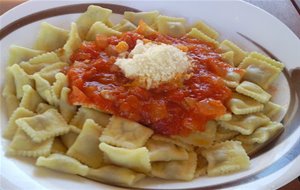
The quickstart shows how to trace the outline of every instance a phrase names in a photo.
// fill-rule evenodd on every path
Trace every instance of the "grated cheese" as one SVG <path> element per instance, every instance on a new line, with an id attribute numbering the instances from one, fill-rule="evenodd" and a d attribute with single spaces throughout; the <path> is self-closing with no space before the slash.
<path id="1" fill-rule="evenodd" d="M 185 73 L 189 69 L 191 65 L 188 57 L 186 53 L 175 47 L 171 45 L 163 44 L 156 44 L 151 42 L 144 44 L 142 40 L 138 40 L 136 45 L 129 55 L 129 58 L 118 58 L 115 63 L 115 64 L 121 68 L 127 78 L 136 79 L 140 85 L 148 89 L 151 88 L 156 87 L 160 84 L 172 80 L 179 74 Z"/>

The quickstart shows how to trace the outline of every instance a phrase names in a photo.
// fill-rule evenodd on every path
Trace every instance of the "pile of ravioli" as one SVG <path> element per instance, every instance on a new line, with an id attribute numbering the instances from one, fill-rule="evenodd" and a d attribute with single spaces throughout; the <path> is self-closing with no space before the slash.
<path id="1" fill-rule="evenodd" d="M 223 175 L 243 170 L 250 167 L 249 155 L 258 149 L 275 135 L 283 130 L 282 124 L 271 120 L 281 111 L 281 106 L 270 101 L 271 97 L 268 90 L 283 68 L 283 64 L 256 52 L 249 53 L 242 50 L 235 44 L 227 40 L 220 43 L 216 40 L 219 34 L 203 22 L 196 23 L 191 30 L 185 26 L 186 19 L 162 16 L 156 11 L 139 13 L 125 12 L 123 21 L 115 25 L 109 20 L 112 10 L 91 5 L 79 18 L 76 22 L 72 23 L 70 32 L 47 23 L 42 23 L 35 45 L 34 49 L 11 45 L 6 74 L 6 81 L 3 92 L 9 119 L 8 124 L 3 133 L 3 137 L 12 141 L 7 148 L 7 155 L 23 156 L 37 158 L 36 165 L 68 173 L 82 176 L 107 183 L 130 186 L 146 176 L 167 179 L 188 181 L 203 175 L 214 176 Z M 185 35 L 215 44 L 222 50 L 221 56 L 227 63 L 245 70 L 245 75 L 241 76 L 233 72 L 228 74 L 223 81 L 235 92 L 227 106 L 230 112 L 207 123 L 205 131 L 192 133 L 188 136 L 172 136 L 168 137 L 154 134 L 152 130 L 138 123 L 102 112 L 89 107 L 72 105 L 68 104 L 68 95 L 71 90 L 68 86 L 68 78 L 60 71 L 69 64 L 69 58 L 84 40 L 94 40 L 97 34 L 108 35 L 119 35 L 123 32 L 136 29 L 136 26 L 141 19 L 154 30 L 166 35 L 177 37 Z"/>

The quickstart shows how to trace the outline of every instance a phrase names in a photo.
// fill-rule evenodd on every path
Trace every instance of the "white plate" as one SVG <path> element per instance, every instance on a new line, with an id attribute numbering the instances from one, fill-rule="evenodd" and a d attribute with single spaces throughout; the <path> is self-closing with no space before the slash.
<path id="1" fill-rule="evenodd" d="M 277 19 L 257 7 L 241 1 L 151 1 L 101 1 L 105 3 L 123 5 L 145 11 L 157 10 L 166 15 L 187 18 L 190 23 L 202 19 L 215 28 L 221 34 L 220 39 L 227 38 L 237 43 L 244 49 L 250 51 L 263 51 L 249 41 L 237 34 L 238 32 L 250 38 L 268 50 L 286 65 L 288 70 L 300 66 L 300 42 L 296 35 Z M 226 176 L 216 177 L 202 177 L 190 182 L 168 181 L 153 179 L 145 180 L 137 184 L 138 188 L 158 189 L 214 188 L 257 189 L 275 189 L 285 184 L 300 175 L 300 135 L 299 118 L 294 118 L 293 121 L 286 118 L 284 122 L 286 126 L 286 130 L 277 141 L 273 143 L 271 147 L 261 154 L 251 160 L 251 168 L 246 171 Z M 16 158 L 11 158 L 4 156 L 5 149 L 8 143 L 6 140 L 1 139 L 0 151 L 1 157 L 1 188 L 6 189 L 56 189 L 86 189 L 93 190 L 112 188 L 110 186 L 88 180 L 84 178 L 60 173 L 42 168 L 35 167 L 32 159 Z M 37 34 L 41 21 L 46 21 L 60 27 L 68 29 L 71 21 L 75 20 L 79 14 L 65 14 L 60 16 L 50 17 L 27 24 L 10 33 L 1 40 L 1 72 L 0 76 L 1 90 L 3 87 L 5 66 L 9 45 L 16 44 L 27 47 L 31 47 Z M 95 1 L 76 1 L 29 1 L 13 9 L 1 16 L 1 25 L 2 29 L 22 18 L 37 12 L 67 5 L 86 3 Z M 296 106 L 289 114 L 292 118 L 299 104 L 297 99 L 290 92 L 287 80 L 282 74 L 277 82 L 277 93 L 273 100 L 287 108 L 292 101 L 291 106 Z M 1 100 L 1 132 L 7 123 L 7 118 L 4 112 L 5 108 Z M 120 20 L 120 15 L 114 14 L 113 21 Z"/>

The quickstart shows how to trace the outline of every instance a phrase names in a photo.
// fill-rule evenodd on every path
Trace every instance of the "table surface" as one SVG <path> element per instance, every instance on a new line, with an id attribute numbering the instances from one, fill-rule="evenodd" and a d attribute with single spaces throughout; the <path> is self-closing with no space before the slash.
<path id="1" fill-rule="evenodd" d="M 276 17 L 284 23 L 300 38 L 300 0 L 245 0 L 245 1 L 263 9 Z M 1 15 L 10 9 L 26 1 L 27 0 L 1 0 L 0 3 L 0 15 Z M 281 190 L 293 190 L 300 189 L 300 178 L 294 180 L 283 187 L 279 189 Z"/>

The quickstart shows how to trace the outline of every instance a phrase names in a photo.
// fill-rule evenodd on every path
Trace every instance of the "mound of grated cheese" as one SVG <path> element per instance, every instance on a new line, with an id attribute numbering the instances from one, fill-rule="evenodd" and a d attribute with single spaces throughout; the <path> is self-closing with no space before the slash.
<path id="1" fill-rule="evenodd" d="M 138 40 L 136 45 L 134 49 L 129 53 L 129 58 L 118 58 L 115 63 L 115 65 L 119 66 L 127 78 L 135 79 L 139 82 L 138 84 L 148 89 L 156 87 L 160 84 L 169 81 L 173 79 L 180 74 L 184 73 L 190 68 L 191 64 L 189 59 L 186 53 L 171 45 L 163 44 L 156 44 L 151 42 L 144 44 L 142 40 Z"/>

